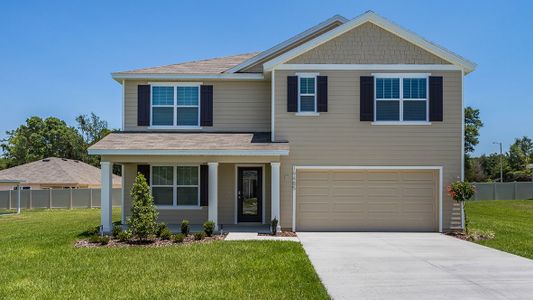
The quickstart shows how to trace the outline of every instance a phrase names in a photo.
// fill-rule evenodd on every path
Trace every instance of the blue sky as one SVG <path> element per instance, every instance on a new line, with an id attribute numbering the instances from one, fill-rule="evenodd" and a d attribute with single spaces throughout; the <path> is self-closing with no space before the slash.
<path id="1" fill-rule="evenodd" d="M 121 124 L 121 86 L 110 78 L 110 72 L 164 64 L 264 50 L 336 14 L 352 18 L 368 10 L 372 10 L 393 21 L 477 63 L 479 68 L 465 79 L 465 103 L 480 109 L 485 126 L 482 130 L 477 154 L 497 151 L 493 141 L 503 141 L 507 147 L 517 137 L 525 135 L 533 137 L 533 58 L 533 20 L 530 15 L 533 10 L 533 1 L 312 1 L 270 1 L 1 1 L 0 6 L 0 102 L 4 109 L 0 110 L 0 137 L 7 130 L 14 129 L 31 115 L 60 117 L 74 126 L 75 115 L 94 112 L 109 122 L 111 127 L 119 128 Z"/>

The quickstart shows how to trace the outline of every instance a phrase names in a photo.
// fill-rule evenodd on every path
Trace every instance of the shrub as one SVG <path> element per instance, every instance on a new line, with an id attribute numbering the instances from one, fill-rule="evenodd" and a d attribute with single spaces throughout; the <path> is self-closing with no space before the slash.
<path id="1" fill-rule="evenodd" d="M 190 227 L 189 222 L 188 220 L 183 220 L 181 224 L 181 233 L 185 235 L 186 236 L 188 235 L 190 231 Z"/>
<path id="2" fill-rule="evenodd" d="M 99 226 L 92 226 L 88 228 L 84 233 L 84 235 L 89 236 L 99 235 Z"/>
<path id="3" fill-rule="evenodd" d="M 170 240 L 170 239 L 172 236 L 172 234 L 170 230 L 165 226 L 161 231 L 159 234 L 159 238 L 163 240 Z"/>
<path id="4" fill-rule="evenodd" d="M 125 242 L 129 241 L 132 237 L 132 234 L 130 230 L 124 230 L 126 231 L 121 231 L 117 236 L 117 237 L 121 242 Z"/>
<path id="5" fill-rule="evenodd" d="M 185 235 L 180 233 L 173 236 L 173 241 L 176 243 L 182 243 L 184 241 L 185 237 Z"/>
<path id="6" fill-rule="evenodd" d="M 166 224 L 164 223 L 160 223 L 158 224 L 157 225 L 156 236 L 159 237 L 160 237 L 161 233 L 166 229 L 168 230 L 168 228 Z"/>
<path id="7" fill-rule="evenodd" d="M 91 243 L 99 243 L 100 241 L 100 236 L 98 235 L 91 235 L 88 240 Z"/>
<path id="8" fill-rule="evenodd" d="M 133 234 L 141 240 L 147 239 L 149 235 L 155 234 L 157 228 L 157 224 L 156 222 L 158 214 L 154 204 L 153 198 L 150 192 L 150 189 L 144 176 L 139 172 L 134 183 L 130 194 L 132 199 L 131 217 L 129 218 L 127 223 Z"/>
<path id="9" fill-rule="evenodd" d="M 112 236 L 117 237 L 118 237 L 119 234 L 123 231 L 122 229 L 122 225 L 120 224 L 114 224 L 112 230 Z"/>
<path id="10" fill-rule="evenodd" d="M 109 236 L 105 236 L 93 235 L 89 237 L 89 242 L 92 243 L 98 243 L 102 245 L 104 245 L 108 244 L 110 240 Z"/>
<path id="11" fill-rule="evenodd" d="M 101 238 L 100 236 L 100 241 L 99 241 L 101 245 L 107 245 L 109 243 L 110 239 L 110 237 L 108 236 L 102 236 Z"/>
<path id="12" fill-rule="evenodd" d="M 206 236 L 211 237 L 214 231 L 215 227 L 215 223 L 212 221 L 208 221 L 203 224 L 203 228 L 206 235 Z"/>
<path id="13" fill-rule="evenodd" d="M 194 239 L 197 240 L 201 240 L 205 238 L 205 233 L 203 232 L 198 232 L 194 234 Z"/>
<path id="14" fill-rule="evenodd" d="M 271 231 L 272 235 L 276 235 L 277 234 L 277 230 L 278 222 L 280 222 L 276 219 L 278 218 L 274 218 L 271 222 Z"/>

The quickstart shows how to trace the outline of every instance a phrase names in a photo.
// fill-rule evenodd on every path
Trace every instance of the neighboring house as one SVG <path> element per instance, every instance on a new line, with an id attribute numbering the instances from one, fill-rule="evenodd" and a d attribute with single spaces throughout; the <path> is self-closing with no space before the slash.
<path id="1" fill-rule="evenodd" d="M 59 189 L 82 188 L 100 188 L 100 178 L 101 174 L 100 169 L 77 160 L 66 159 L 62 158 L 52 157 L 6 169 L 0 171 L 0 190 L 9 190 L 16 189 L 19 180 L 21 189 Z M 121 177 L 113 174 L 113 187 L 121 188 Z"/>
<path id="2" fill-rule="evenodd" d="M 350 20 L 335 16 L 282 43 L 262 52 L 114 73 L 113 77 L 123 87 L 123 132 L 110 134 L 89 149 L 89 154 L 102 155 L 103 188 L 102 192 L 102 223 L 106 231 L 111 230 L 110 183 L 112 164 L 122 164 L 124 180 L 124 220 L 131 207 L 129 192 L 138 171 L 148 179 L 162 221 L 175 224 L 186 218 L 196 225 L 212 219 L 217 224 L 269 224 L 272 218 L 279 218 L 281 227 L 299 231 L 443 231 L 462 226 L 461 209 L 446 193 L 446 185 L 463 177 L 463 77 L 475 69 L 475 64 L 371 12 Z"/>

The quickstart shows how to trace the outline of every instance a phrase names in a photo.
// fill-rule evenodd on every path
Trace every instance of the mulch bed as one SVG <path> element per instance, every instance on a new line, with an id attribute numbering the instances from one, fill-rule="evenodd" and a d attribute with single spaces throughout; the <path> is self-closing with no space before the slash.
<path id="1" fill-rule="evenodd" d="M 165 247 L 177 245 L 184 245 L 197 244 L 208 243 L 219 240 L 224 240 L 227 234 L 222 235 L 218 234 L 210 237 L 206 237 L 201 240 L 195 240 L 193 235 L 189 235 L 180 243 L 176 243 L 171 240 L 163 240 L 158 238 L 154 238 L 150 240 L 144 241 L 136 240 L 132 240 L 125 242 L 121 242 L 120 240 L 110 237 L 109 243 L 105 244 L 97 243 L 92 243 L 87 239 L 78 240 L 74 245 L 77 248 L 82 248 L 86 247 L 88 248 L 105 247 L 109 248 L 116 247 Z"/>
<path id="2" fill-rule="evenodd" d="M 270 236 L 287 237 L 297 237 L 297 234 L 295 232 L 289 231 L 280 231 L 282 232 L 275 234 L 277 235 L 273 235 L 270 233 L 260 233 L 257 235 L 262 236 Z"/>
<path id="3" fill-rule="evenodd" d="M 494 238 L 494 234 L 482 232 L 475 232 L 475 231 L 468 234 L 464 231 L 450 231 L 452 232 L 448 232 L 445 234 L 451 236 L 467 241 L 477 241 L 490 240 Z"/>

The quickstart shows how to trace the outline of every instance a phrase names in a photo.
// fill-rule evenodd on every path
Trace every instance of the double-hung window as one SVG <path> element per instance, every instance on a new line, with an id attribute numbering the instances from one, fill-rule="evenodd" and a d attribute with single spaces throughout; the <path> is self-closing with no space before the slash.
<path id="1" fill-rule="evenodd" d="M 393 74 L 389 75 L 375 75 L 375 122 L 428 122 L 428 79 L 427 75 L 406 74 Z"/>
<path id="2" fill-rule="evenodd" d="M 298 77 L 298 112 L 307 113 L 314 113 L 317 111 L 316 92 L 316 74 L 300 74 Z"/>
<path id="3" fill-rule="evenodd" d="M 155 204 L 160 207 L 173 207 L 177 208 L 184 207 L 199 207 L 199 194 L 200 190 L 199 185 L 199 166 L 192 166 L 181 165 L 177 166 L 151 166 L 151 189 Z"/>
<path id="4" fill-rule="evenodd" d="M 181 127 L 185 128 L 192 127 L 198 127 L 200 119 L 200 85 L 187 85 L 177 84 L 175 85 L 152 85 L 152 89 L 151 110 L 152 110 L 151 121 L 151 126 Z"/>

